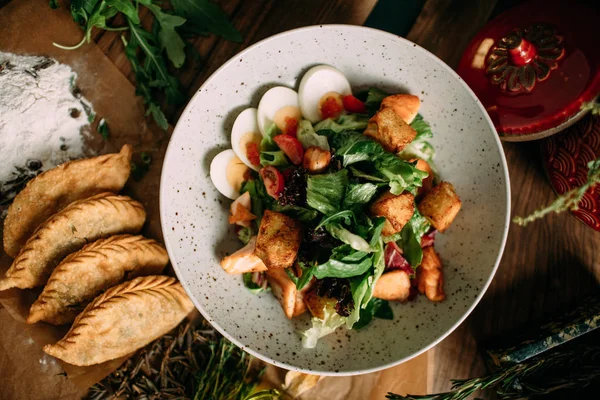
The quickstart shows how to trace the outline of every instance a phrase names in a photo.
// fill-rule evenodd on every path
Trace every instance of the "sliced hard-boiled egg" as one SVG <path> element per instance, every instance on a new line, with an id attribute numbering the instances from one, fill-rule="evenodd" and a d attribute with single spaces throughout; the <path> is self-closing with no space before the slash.
<path id="1" fill-rule="evenodd" d="M 314 123 L 329 117 L 337 117 L 343 110 L 342 96 L 351 94 L 351 88 L 349 83 L 345 76 L 338 70 L 328 65 L 319 65 L 308 70 L 304 75 L 299 86 L 299 99 L 300 107 L 303 117 Z"/>
<path id="2" fill-rule="evenodd" d="M 212 182 L 220 193 L 233 200 L 240 196 L 239 192 L 242 184 L 248 177 L 250 170 L 237 156 L 233 150 L 229 149 L 217 154 L 212 161 L 210 167 L 210 174 Z"/>
<path id="3" fill-rule="evenodd" d="M 286 87 L 279 86 L 270 89 L 263 95 L 259 103 L 257 113 L 257 121 L 260 132 L 264 135 L 267 130 L 274 122 L 283 133 L 293 134 L 295 136 L 297 125 L 301 118 L 301 114 L 298 102 L 298 94 L 293 90 Z"/>
<path id="4" fill-rule="evenodd" d="M 257 119 L 257 108 L 248 108 L 240 113 L 233 124 L 231 136 L 232 149 L 241 161 L 249 167 L 257 171 L 261 168 L 259 159 L 260 151 L 260 145 L 262 136 L 258 128 Z"/>

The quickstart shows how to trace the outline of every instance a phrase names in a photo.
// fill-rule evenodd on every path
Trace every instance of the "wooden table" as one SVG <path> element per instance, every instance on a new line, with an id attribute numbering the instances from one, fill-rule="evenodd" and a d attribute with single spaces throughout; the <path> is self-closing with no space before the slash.
<path id="1" fill-rule="evenodd" d="M 496 276 L 484 298 L 468 319 L 451 335 L 429 352 L 430 362 L 430 391 L 448 390 L 450 378 L 465 378 L 486 372 L 479 350 L 485 341 L 569 304 L 586 294 L 597 290 L 600 276 L 600 235 L 567 214 L 550 216 L 525 228 L 511 226 L 505 253 Z M 376 4 L 376 0 L 223 0 L 218 1 L 244 36 L 244 42 L 239 44 L 212 37 L 195 39 L 192 43 L 199 52 L 201 60 L 187 64 L 177 73 L 189 98 L 218 67 L 235 54 L 251 44 L 281 31 L 308 25 L 334 23 L 363 25 Z M 410 2 L 412 9 L 423 6 L 406 37 L 431 51 L 451 66 L 456 66 L 464 48 L 472 36 L 498 11 L 519 1 L 512 0 L 487 0 L 477 1 L 455 0 L 416 0 Z M 510 172 L 512 195 L 512 215 L 523 215 L 553 200 L 555 196 L 545 176 L 539 154 L 539 142 L 504 145 Z M 93 39 L 120 71 L 130 80 L 135 80 L 123 52 L 123 46 L 116 32 L 96 33 Z M 167 115 L 174 125 L 183 108 L 169 108 Z M 390 7 L 390 0 L 380 0 L 386 3 L 377 5 Z M 148 21 L 150 17 L 146 11 L 143 19 Z"/>

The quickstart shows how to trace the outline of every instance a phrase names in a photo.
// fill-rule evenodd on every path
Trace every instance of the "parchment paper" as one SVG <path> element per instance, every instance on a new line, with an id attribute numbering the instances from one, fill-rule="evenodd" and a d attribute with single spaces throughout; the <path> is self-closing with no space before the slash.
<path id="1" fill-rule="evenodd" d="M 70 66 L 78 75 L 77 84 L 86 98 L 92 102 L 97 116 L 96 121 L 105 117 L 111 132 L 110 140 L 104 142 L 98 134 L 90 143 L 91 148 L 99 153 L 115 152 L 125 143 L 133 145 L 136 152 L 149 152 L 153 159 L 148 174 L 139 182 L 129 182 L 124 191 L 143 203 L 148 213 L 148 219 L 143 234 L 162 241 L 159 217 L 158 194 L 160 171 L 170 132 L 165 133 L 145 119 L 143 104 L 135 95 L 135 88 L 94 44 L 87 44 L 75 51 L 65 51 L 54 47 L 51 43 L 72 44 L 78 42 L 83 33 L 74 23 L 64 5 L 58 10 L 50 10 L 47 0 L 14 0 L 0 10 L 0 50 L 19 54 L 42 55 L 51 57 Z M 120 365 L 125 359 L 115 360 L 98 366 L 82 368 L 57 363 L 41 351 L 43 345 L 56 342 L 66 333 L 67 327 L 59 328 L 43 323 L 29 325 L 24 322 L 30 306 L 41 290 L 13 290 L 0 292 L 0 304 L 5 308 L 0 311 L 0 399 L 56 399 L 79 398 L 89 386 L 103 378 Z M 350 400 L 383 399 L 386 392 L 424 394 L 427 389 L 427 355 L 423 355 L 411 361 L 383 372 L 353 377 L 322 378 L 315 387 L 304 395 L 301 399 L 346 399 Z M 282 383 L 285 371 L 270 366 L 267 375 L 271 384 L 276 385 Z M 12 260 L 2 251 L 0 259 L 0 277 L 8 268 Z M 64 369 L 70 378 L 58 375 Z"/>

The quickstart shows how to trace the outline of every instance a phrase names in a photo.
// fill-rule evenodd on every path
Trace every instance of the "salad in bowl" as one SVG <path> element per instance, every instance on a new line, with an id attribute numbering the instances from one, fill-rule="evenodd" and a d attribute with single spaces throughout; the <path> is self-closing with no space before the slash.
<path id="1" fill-rule="evenodd" d="M 339 328 L 364 329 L 374 318 L 394 319 L 390 301 L 408 303 L 422 295 L 432 302 L 444 301 L 444 268 L 435 247 L 435 236 L 448 230 L 461 208 L 461 200 L 450 182 L 439 180 L 433 158 L 432 129 L 419 112 L 421 102 L 418 96 L 407 93 L 387 93 L 375 87 L 353 94 L 349 81 L 340 71 L 329 65 L 317 65 L 307 70 L 301 77 L 297 91 L 284 86 L 272 87 L 262 95 L 256 108 L 248 108 L 239 113 L 231 129 L 231 148 L 217 154 L 210 164 L 210 178 L 220 193 L 232 200 L 228 221 L 241 242 L 239 250 L 222 258 L 220 265 L 227 274 L 242 275 L 245 286 L 254 293 L 269 291 L 277 298 L 286 317 L 290 319 L 309 313 L 312 326 L 301 332 L 303 348 L 314 348 L 318 340 Z"/>

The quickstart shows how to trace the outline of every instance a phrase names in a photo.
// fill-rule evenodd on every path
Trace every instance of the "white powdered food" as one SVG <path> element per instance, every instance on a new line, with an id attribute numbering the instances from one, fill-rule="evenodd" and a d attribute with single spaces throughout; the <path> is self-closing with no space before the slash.
<path id="1" fill-rule="evenodd" d="M 35 56 L 21 56 L 0 51 L 0 207 L 7 204 L 30 178 L 61 163 L 74 159 L 81 158 L 84 154 L 84 131 L 89 132 L 89 123 L 95 118 L 91 106 L 76 90 L 74 84 L 77 75 L 69 67 L 50 58 Z"/>

